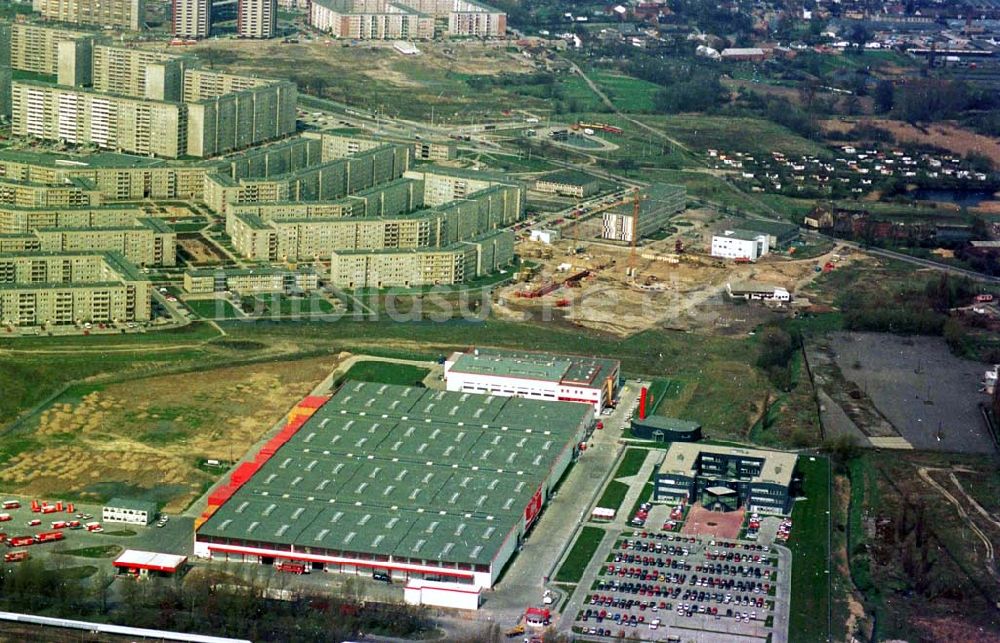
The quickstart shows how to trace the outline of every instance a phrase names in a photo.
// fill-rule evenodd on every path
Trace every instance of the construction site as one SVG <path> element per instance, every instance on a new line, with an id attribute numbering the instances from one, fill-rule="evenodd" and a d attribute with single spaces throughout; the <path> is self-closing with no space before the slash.
<path id="1" fill-rule="evenodd" d="M 619 201 L 598 205 L 582 215 L 578 209 L 566 220 L 554 220 L 562 237 L 545 242 L 521 237 L 516 248 L 523 264 L 514 283 L 499 290 L 496 314 L 513 319 L 553 319 L 596 330 L 625 336 L 657 326 L 687 329 L 709 325 L 741 331 L 756 324 L 759 314 L 729 315 L 732 305 L 726 296 L 727 284 L 755 282 L 786 289 L 792 296 L 792 301 L 758 308 L 764 314 L 781 313 L 811 304 L 800 292 L 826 269 L 860 260 L 861 256 L 833 245 L 817 256 L 802 259 L 793 252 L 774 252 L 753 263 L 713 258 L 709 253 L 712 235 L 724 219 L 716 210 L 707 208 L 683 209 L 665 216 L 656 195 L 629 189 Z M 618 229 L 626 232 L 615 241 L 603 238 L 608 218 L 619 221 L 627 216 L 628 222 Z M 655 219 L 652 225 L 643 222 L 646 216 Z M 734 319 L 748 320 L 746 324 L 734 323 Z M 639 230 L 638 240 L 630 231 Z"/>

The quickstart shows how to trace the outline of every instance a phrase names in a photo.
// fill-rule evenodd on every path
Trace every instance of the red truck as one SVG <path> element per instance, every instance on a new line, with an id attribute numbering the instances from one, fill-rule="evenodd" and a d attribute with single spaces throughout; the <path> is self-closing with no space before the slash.
<path id="1" fill-rule="evenodd" d="M 32 536 L 16 536 L 9 539 L 8 544 L 11 547 L 16 547 L 33 545 L 35 542 L 35 538 Z"/>
<path id="2" fill-rule="evenodd" d="M 41 508 L 41 513 L 45 514 L 54 513 L 60 510 L 56 506 L 52 505 L 43 505 Z"/>
<path id="3" fill-rule="evenodd" d="M 91 523 L 87 523 L 86 526 L 87 531 L 96 532 L 100 532 L 104 530 L 100 523 L 93 522 Z"/>
<path id="4" fill-rule="evenodd" d="M 55 530 L 56 529 L 64 529 L 70 526 L 70 523 L 67 521 L 56 521 L 51 523 L 51 528 Z"/>
<path id="5" fill-rule="evenodd" d="M 20 508 L 20 502 L 15 500 L 6 500 L 8 501 L 3 501 L 1 506 L 3 510 L 15 509 Z"/>
<path id="6" fill-rule="evenodd" d="M 6 513 L 0 513 L 0 522 L 4 522 L 12 520 L 12 516 L 10 514 Z"/>
<path id="7" fill-rule="evenodd" d="M 21 551 L 17 552 L 4 553 L 4 562 L 18 562 L 29 559 L 30 555 L 28 551 Z"/>
<path id="8" fill-rule="evenodd" d="M 40 533 L 35 536 L 35 540 L 39 543 L 52 542 L 61 540 L 65 538 L 65 534 L 56 530 L 51 532 L 44 532 Z"/>
<path id="9" fill-rule="evenodd" d="M 277 570 L 284 572 L 298 574 L 303 574 L 308 573 L 307 567 L 304 563 L 284 562 L 277 565 Z"/>

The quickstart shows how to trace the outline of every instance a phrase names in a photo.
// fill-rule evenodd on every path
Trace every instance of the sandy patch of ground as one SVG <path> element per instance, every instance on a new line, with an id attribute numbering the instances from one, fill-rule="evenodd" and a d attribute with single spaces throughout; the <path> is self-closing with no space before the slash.
<path id="1" fill-rule="evenodd" d="M 314 359 L 253 365 L 158 377 L 111 385 L 84 395 L 80 400 L 59 402 L 40 413 L 34 435 L 38 445 L 12 457 L 0 473 L 0 486 L 41 497 L 53 495 L 94 499 L 131 491 L 161 501 L 166 511 L 179 512 L 198 496 L 215 477 L 198 467 L 205 458 L 232 461 L 239 458 L 301 398 L 338 365 L 341 355 Z"/>

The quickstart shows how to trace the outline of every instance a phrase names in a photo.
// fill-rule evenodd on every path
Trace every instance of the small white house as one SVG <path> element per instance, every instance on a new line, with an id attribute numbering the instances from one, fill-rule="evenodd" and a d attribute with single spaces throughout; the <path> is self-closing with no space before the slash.
<path id="1" fill-rule="evenodd" d="M 711 256 L 730 259 L 741 259 L 751 261 L 755 261 L 769 252 L 768 235 L 756 232 L 744 230 L 727 230 L 719 234 L 712 235 Z"/>

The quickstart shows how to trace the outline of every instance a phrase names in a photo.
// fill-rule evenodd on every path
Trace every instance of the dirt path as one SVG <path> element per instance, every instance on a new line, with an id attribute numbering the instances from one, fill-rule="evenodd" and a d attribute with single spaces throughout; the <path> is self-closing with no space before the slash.
<path id="1" fill-rule="evenodd" d="M 989 563 L 985 568 L 996 580 L 997 572 L 993 565 L 994 557 L 994 548 L 992 542 L 969 515 L 960 501 L 930 475 L 930 471 L 952 471 L 948 469 L 918 467 L 918 475 L 945 497 L 956 509 L 960 516 L 968 525 L 977 537 L 983 542 L 986 552 L 986 558 Z"/>
<path id="2" fill-rule="evenodd" d="M 974 499 L 971 495 L 966 492 L 963 486 L 956 476 L 955 472 L 972 473 L 976 472 L 964 469 L 956 468 L 949 473 L 949 478 L 956 487 L 965 497 L 972 506 L 987 520 L 1000 529 L 1000 521 L 984 509 L 979 502 Z"/>

